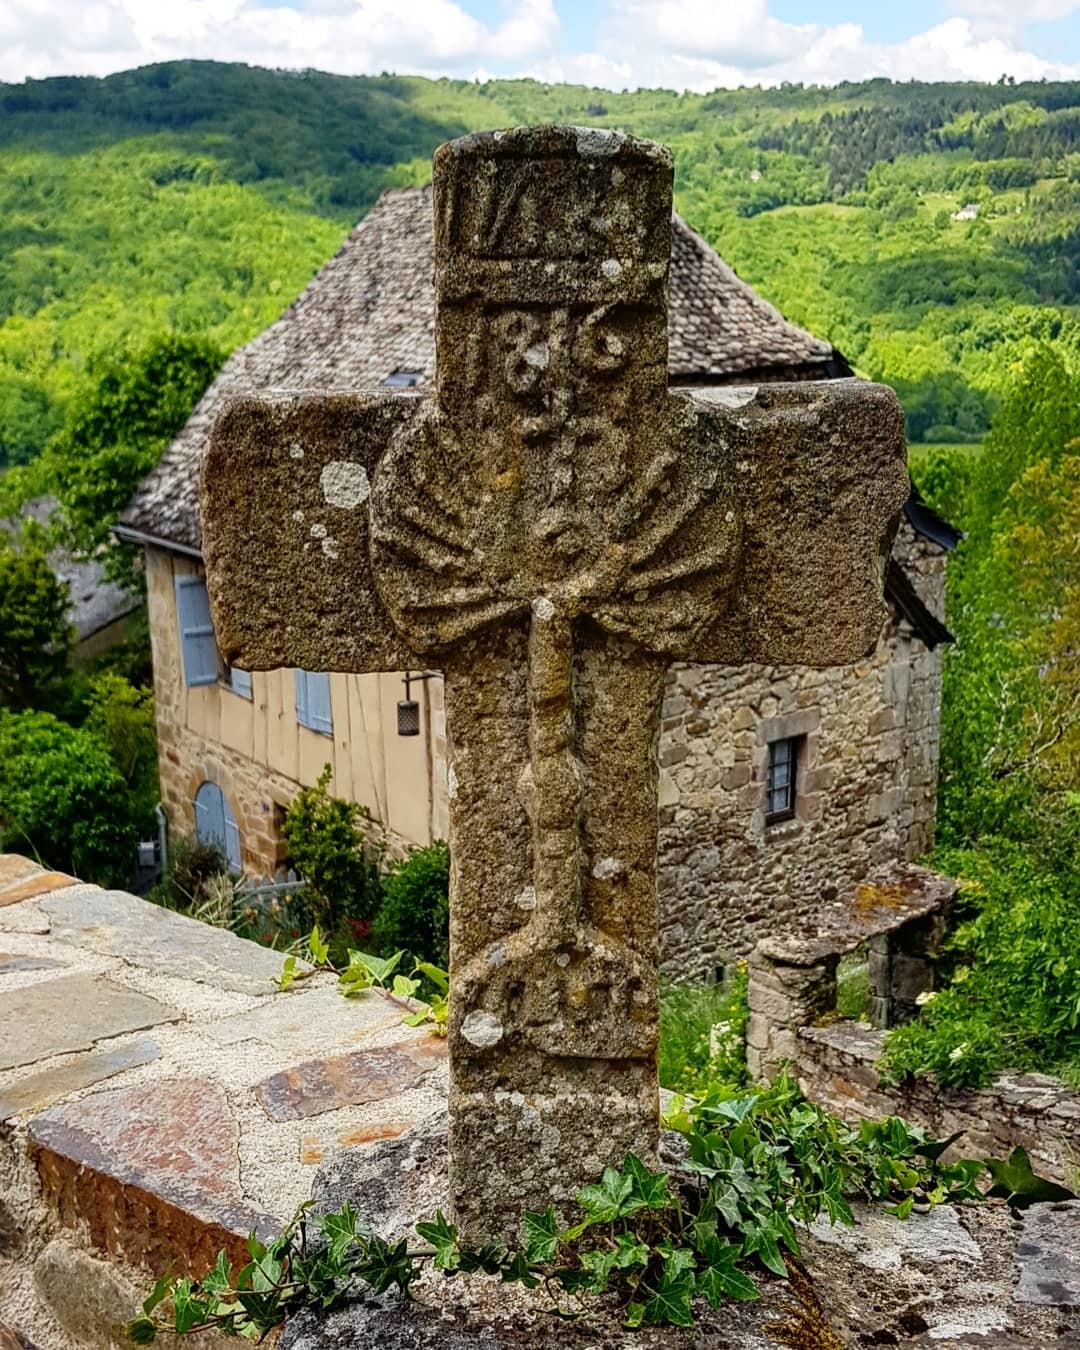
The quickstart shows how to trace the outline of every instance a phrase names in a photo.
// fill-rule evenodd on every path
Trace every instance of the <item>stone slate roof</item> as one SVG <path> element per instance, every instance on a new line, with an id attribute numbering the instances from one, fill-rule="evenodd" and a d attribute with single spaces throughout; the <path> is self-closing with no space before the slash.
<path id="1" fill-rule="evenodd" d="M 155 469 L 144 479 L 120 518 L 120 529 L 194 551 L 199 550 L 198 469 L 214 418 L 228 397 L 269 390 L 352 389 L 377 386 L 396 371 L 418 372 L 425 382 L 434 375 L 434 250 L 430 187 L 388 190 L 296 301 L 277 322 L 231 356 Z M 845 360 L 830 344 L 793 325 L 737 276 L 701 237 L 674 215 L 670 305 L 670 377 L 673 384 L 709 383 L 833 377 L 852 373 Z"/>

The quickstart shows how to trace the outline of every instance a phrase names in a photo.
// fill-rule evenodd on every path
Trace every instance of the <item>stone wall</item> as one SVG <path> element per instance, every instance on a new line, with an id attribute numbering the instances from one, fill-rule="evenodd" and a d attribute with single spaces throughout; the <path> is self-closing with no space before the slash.
<path id="1" fill-rule="evenodd" d="M 881 1053 L 885 1032 L 845 1019 L 823 1027 L 806 1026 L 798 1032 L 792 1058 L 798 1082 L 808 1097 L 850 1122 L 896 1114 L 943 1137 L 963 1131 L 957 1150 L 965 1156 L 1004 1156 L 1019 1145 L 1027 1150 L 1037 1172 L 1075 1188 L 1080 1150 L 1080 1094 L 1067 1088 L 1060 1080 L 1043 1074 L 1001 1074 L 985 1089 L 945 1089 L 924 1078 L 899 1087 L 884 1087 L 874 1066 Z"/>
<path id="2" fill-rule="evenodd" d="M 665 966 L 674 975 L 707 975 L 748 952 L 764 933 L 791 929 L 885 862 L 918 859 L 932 843 L 939 741 L 941 651 L 929 651 L 904 622 L 890 623 L 873 655 L 853 666 L 824 669 L 678 665 L 669 672 L 662 722 L 659 881 Z M 795 819 L 767 827 L 764 806 L 769 741 L 801 737 Z M 896 549 L 925 603 L 940 617 L 944 602 L 944 553 L 904 526 Z"/>

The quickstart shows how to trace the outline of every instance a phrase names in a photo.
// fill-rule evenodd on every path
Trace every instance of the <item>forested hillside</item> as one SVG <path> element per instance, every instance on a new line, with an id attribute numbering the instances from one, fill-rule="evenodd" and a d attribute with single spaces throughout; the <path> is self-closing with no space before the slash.
<path id="1" fill-rule="evenodd" d="M 253 335 L 280 312 L 386 185 L 424 180 L 434 146 L 467 130 L 546 119 L 608 125 L 663 139 L 676 151 L 678 208 L 738 270 L 793 318 L 834 341 L 861 373 L 895 383 L 905 404 L 912 440 L 978 439 L 986 429 L 1007 371 L 1034 340 L 1055 337 L 1068 352 L 1080 348 L 1080 85 L 894 85 L 886 81 L 824 89 L 738 90 L 699 96 L 652 90 L 626 94 L 521 81 L 478 84 L 393 77 L 350 78 L 183 61 L 98 79 L 67 78 L 0 86 L 0 464 L 27 463 L 55 438 L 102 375 L 168 334 L 206 338 L 222 352 Z M 980 208 L 974 220 L 951 219 L 967 203 Z"/>

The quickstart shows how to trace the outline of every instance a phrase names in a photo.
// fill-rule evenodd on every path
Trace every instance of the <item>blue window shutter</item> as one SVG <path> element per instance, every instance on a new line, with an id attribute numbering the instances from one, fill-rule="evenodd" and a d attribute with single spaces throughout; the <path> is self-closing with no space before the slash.
<path id="1" fill-rule="evenodd" d="M 309 672 L 298 669 L 295 673 L 296 687 L 296 712 L 298 723 L 321 734 L 332 735 L 333 729 L 329 675 L 324 672 Z"/>
<path id="2" fill-rule="evenodd" d="M 217 650 L 205 582 L 201 576 L 189 575 L 175 577 L 175 590 L 185 684 L 190 687 L 217 683 L 219 670 Z"/>
<path id="3" fill-rule="evenodd" d="M 201 842 L 214 843 L 220 848 L 231 870 L 237 872 L 241 871 L 241 854 L 239 829 L 231 808 L 221 788 L 212 782 L 206 781 L 199 787 L 194 800 L 197 839 Z"/>
<path id="4" fill-rule="evenodd" d="M 233 692 L 249 700 L 253 698 L 252 674 L 232 665 L 229 669 L 229 686 Z"/>
<path id="5" fill-rule="evenodd" d="M 324 672 L 309 674 L 309 697 L 313 729 L 323 734 L 333 736 L 333 727 L 329 673 Z"/>
<path id="6" fill-rule="evenodd" d="M 308 673 L 298 668 L 295 672 L 295 694 L 296 716 L 298 723 L 304 726 L 311 726 L 308 695 Z"/>

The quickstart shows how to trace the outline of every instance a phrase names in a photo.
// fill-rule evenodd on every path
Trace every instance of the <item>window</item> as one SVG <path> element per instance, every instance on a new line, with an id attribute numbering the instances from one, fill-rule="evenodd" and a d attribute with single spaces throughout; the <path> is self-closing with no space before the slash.
<path id="1" fill-rule="evenodd" d="M 191 686 L 215 684 L 219 677 L 219 661 L 210 612 L 209 601 L 204 579 L 197 574 L 175 577 L 175 590 L 185 684 Z"/>
<path id="2" fill-rule="evenodd" d="M 221 788 L 208 780 L 199 787 L 194 800 L 196 835 L 200 842 L 217 844 L 225 857 L 231 871 L 240 872 L 242 868 L 239 830 L 232 810 Z"/>
<path id="3" fill-rule="evenodd" d="M 399 369 L 394 371 L 382 381 L 383 386 L 393 388 L 411 388 L 416 386 L 421 382 L 423 375 L 422 371 L 404 370 Z"/>
<path id="4" fill-rule="evenodd" d="M 251 673 L 234 666 L 229 666 L 226 671 L 225 682 L 228 688 L 240 696 L 249 700 L 253 700 L 253 690 Z"/>
<path id="5" fill-rule="evenodd" d="M 795 815 L 799 737 L 771 741 L 768 748 L 769 752 L 766 788 L 766 823 L 771 824 L 793 819 Z"/>
<path id="6" fill-rule="evenodd" d="M 311 672 L 295 670 L 296 714 L 298 722 L 309 729 L 328 736 L 333 735 L 329 674 L 322 672 Z"/>

